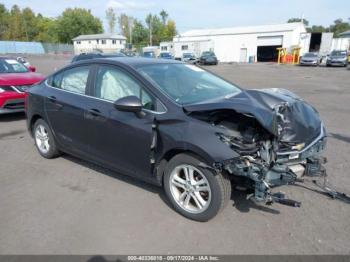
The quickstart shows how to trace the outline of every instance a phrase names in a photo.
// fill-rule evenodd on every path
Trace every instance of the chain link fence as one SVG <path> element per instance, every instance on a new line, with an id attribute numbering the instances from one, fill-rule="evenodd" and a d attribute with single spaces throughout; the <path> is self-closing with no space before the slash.
<path id="1" fill-rule="evenodd" d="M 74 53 L 74 49 L 73 45 L 69 44 L 61 44 L 47 43 L 33 42 L 11 41 L 0 41 L 0 54 L 38 54 L 36 55 L 45 54 L 72 54 Z"/>

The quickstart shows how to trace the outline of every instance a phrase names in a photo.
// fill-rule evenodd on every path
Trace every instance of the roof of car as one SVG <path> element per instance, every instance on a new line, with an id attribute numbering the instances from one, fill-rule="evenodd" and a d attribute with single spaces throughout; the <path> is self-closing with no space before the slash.
<path id="1" fill-rule="evenodd" d="M 134 57 L 110 57 L 108 58 L 101 58 L 104 59 L 110 60 L 114 61 L 128 65 L 133 67 L 137 67 L 141 65 L 152 64 L 170 64 L 168 63 L 175 64 L 181 64 L 182 62 L 175 60 L 168 60 L 152 58 Z M 95 59 L 98 60 L 102 60 L 100 59 Z"/>

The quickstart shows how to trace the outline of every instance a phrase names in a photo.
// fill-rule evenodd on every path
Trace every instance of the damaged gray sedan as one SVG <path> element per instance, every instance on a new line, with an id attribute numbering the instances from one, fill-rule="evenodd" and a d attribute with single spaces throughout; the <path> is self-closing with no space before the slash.
<path id="1" fill-rule="evenodd" d="M 317 112 L 313 107 L 291 92 L 281 89 L 245 90 L 198 67 L 175 61 L 152 60 L 139 58 L 116 58 L 91 60 L 71 65 L 59 71 L 29 91 L 27 111 L 29 132 L 34 136 L 39 153 L 46 158 L 55 157 L 64 152 L 92 161 L 123 173 L 164 187 L 166 194 L 176 211 L 189 218 L 199 221 L 206 221 L 214 217 L 225 205 L 231 197 L 232 183 L 252 190 L 251 200 L 263 204 L 279 203 L 299 207 L 299 202 L 287 198 L 281 193 L 273 191 L 275 187 L 301 181 L 304 176 L 325 176 L 324 159 L 321 155 L 326 145 L 326 132 Z"/>

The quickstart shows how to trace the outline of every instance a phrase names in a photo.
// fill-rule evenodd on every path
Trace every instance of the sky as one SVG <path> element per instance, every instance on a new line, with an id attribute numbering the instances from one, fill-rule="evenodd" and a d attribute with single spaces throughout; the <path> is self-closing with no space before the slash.
<path id="1" fill-rule="evenodd" d="M 101 19 L 106 27 L 105 14 L 106 7 L 114 7 L 118 14 L 122 12 L 133 16 L 143 21 L 148 13 L 158 13 L 163 9 L 169 13 L 171 19 L 175 20 L 179 34 L 192 29 L 198 29 L 243 26 L 285 23 L 290 17 L 300 17 L 304 16 L 309 21 L 311 25 L 322 25 L 327 26 L 332 23 L 335 19 L 340 18 L 347 20 L 350 16 L 350 0 L 238 0 L 174 0 L 172 1 L 160 0 L 64 0 L 54 1 L 50 0 L 46 1 L 38 0 L 0 0 L 8 8 L 15 4 L 22 8 L 29 7 L 35 12 L 39 12 L 45 16 L 54 17 L 58 16 L 65 8 L 72 7 L 79 7 L 90 9 L 93 14 Z"/>

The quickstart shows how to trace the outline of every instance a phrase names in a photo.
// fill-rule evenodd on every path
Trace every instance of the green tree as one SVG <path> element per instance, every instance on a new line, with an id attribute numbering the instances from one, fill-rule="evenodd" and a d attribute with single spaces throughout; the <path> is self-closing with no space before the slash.
<path id="1" fill-rule="evenodd" d="M 38 28 L 37 27 L 37 18 L 34 13 L 31 9 L 27 7 L 22 10 L 21 14 L 22 34 L 25 37 L 27 41 L 32 41 L 36 36 L 39 32 Z"/>
<path id="2" fill-rule="evenodd" d="M 174 37 L 177 33 L 175 21 L 173 20 L 168 20 L 168 21 L 165 28 L 165 33 L 166 31 L 164 39 L 161 40 L 163 41 L 172 41 Z"/>
<path id="3" fill-rule="evenodd" d="M 90 10 L 88 10 L 81 8 L 68 8 L 63 12 L 61 16 L 58 17 L 57 22 L 56 29 L 58 41 L 64 43 L 71 43 L 73 38 L 83 34 L 93 34 L 102 33 L 103 31 L 101 20 L 97 18 L 92 15 Z"/>
<path id="4" fill-rule="evenodd" d="M 5 36 L 8 30 L 9 25 L 8 21 L 9 17 L 9 13 L 5 6 L 6 5 L 0 4 L 0 39 L 5 39 Z"/>
<path id="5" fill-rule="evenodd" d="M 304 25 L 307 26 L 309 25 L 309 21 L 307 19 L 295 18 L 290 18 L 287 22 L 287 23 L 302 22 L 303 20 Z"/>
<path id="6" fill-rule="evenodd" d="M 339 36 L 339 34 L 345 31 L 350 30 L 350 26 L 349 22 L 345 22 L 340 18 L 335 20 L 333 25 L 330 26 L 330 31 L 333 32 L 335 37 Z"/>
<path id="7" fill-rule="evenodd" d="M 110 33 L 114 33 L 115 31 L 115 27 L 117 19 L 116 14 L 113 8 L 111 7 L 109 7 L 106 11 L 106 17 L 108 25 L 108 28 Z"/>
<path id="8" fill-rule="evenodd" d="M 8 23 L 9 25 L 5 35 L 5 38 L 11 40 L 26 40 L 26 38 L 24 34 L 23 33 L 22 23 L 21 12 L 20 8 L 16 5 L 13 5 L 11 9 L 9 15 Z"/>
<path id="9" fill-rule="evenodd" d="M 127 37 L 128 40 L 130 38 L 129 33 L 129 19 L 130 19 L 128 15 L 124 13 L 121 13 L 118 18 L 118 22 L 120 30 L 123 36 Z"/>
<path id="10" fill-rule="evenodd" d="M 313 25 L 312 27 L 308 27 L 307 30 L 309 32 L 317 32 L 322 33 L 320 32 L 325 32 L 329 31 L 329 28 L 327 28 L 321 25 Z"/>
<path id="11" fill-rule="evenodd" d="M 167 12 L 164 10 L 163 9 L 160 13 L 160 14 L 162 21 L 163 25 L 165 26 L 167 22 L 168 16 L 169 16 Z"/>
<path id="12" fill-rule="evenodd" d="M 162 37 L 162 33 L 164 29 L 164 25 L 162 23 L 161 19 L 156 15 L 148 14 L 145 20 L 148 27 L 149 38 L 150 42 L 149 40 L 150 45 L 159 45 L 159 44 L 161 41 Z"/>
<path id="13" fill-rule="evenodd" d="M 132 33 L 133 42 L 136 47 L 144 46 L 147 45 L 148 41 L 148 31 L 142 23 L 141 21 L 135 19 L 133 24 Z"/>
<path id="14" fill-rule="evenodd" d="M 44 17 L 40 14 L 37 17 L 37 25 L 38 33 L 35 38 L 34 40 L 40 42 L 51 43 L 55 43 L 59 42 L 58 40 L 56 28 L 56 21 L 57 20 Z"/>

